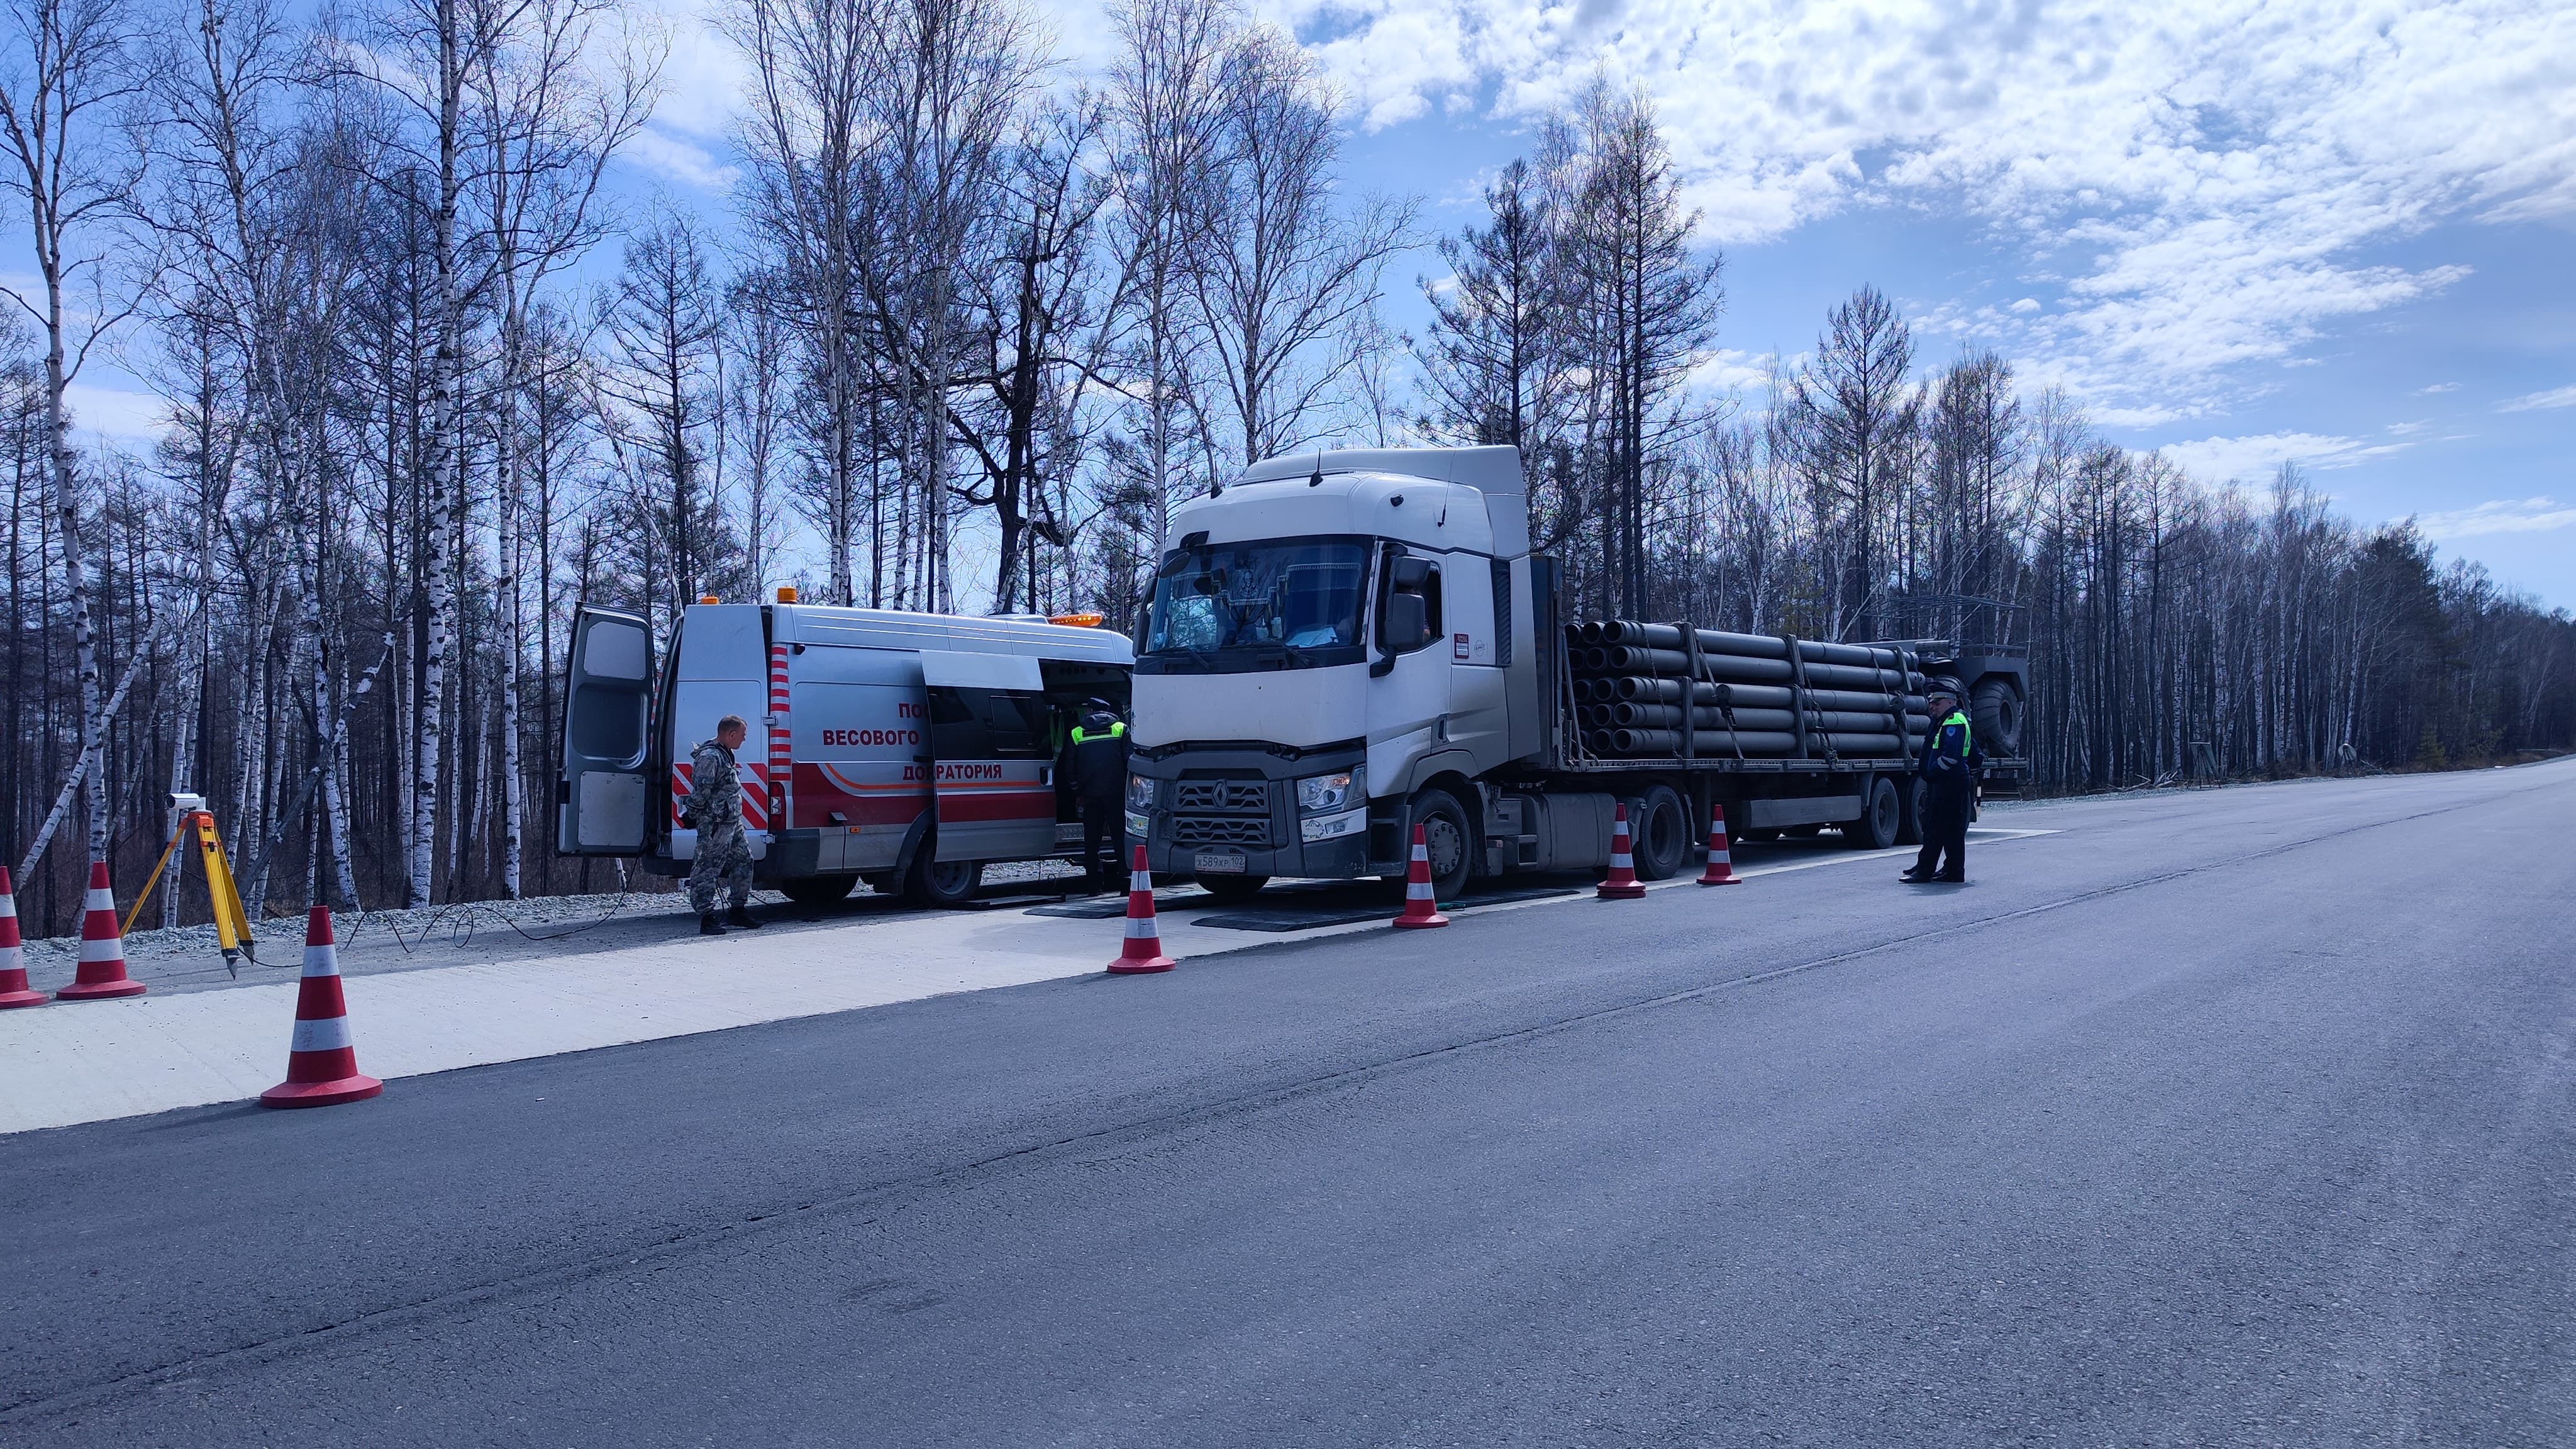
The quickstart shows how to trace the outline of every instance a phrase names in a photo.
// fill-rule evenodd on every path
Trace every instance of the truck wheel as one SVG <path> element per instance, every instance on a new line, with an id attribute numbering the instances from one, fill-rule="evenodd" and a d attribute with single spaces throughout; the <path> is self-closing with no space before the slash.
<path id="1" fill-rule="evenodd" d="M 1198 875 L 1193 878 L 1198 885 L 1221 903 L 1234 904 L 1250 900 L 1264 888 L 1270 878 L 1266 876 L 1248 875 Z"/>
<path id="2" fill-rule="evenodd" d="M 1861 818 L 1843 825 L 1842 831 L 1845 844 L 1856 849 L 1885 849 L 1897 844 L 1902 818 L 1900 799 L 1894 782 L 1883 776 L 1874 780 L 1865 797 L 1866 803 Z"/>
<path id="3" fill-rule="evenodd" d="M 824 874 L 808 877 L 794 878 L 781 882 L 778 888 L 792 902 L 807 906 L 827 906 L 845 898 L 859 879 L 855 874 Z"/>
<path id="4" fill-rule="evenodd" d="M 980 887 L 982 868 L 981 861 L 940 863 L 934 860 L 932 842 L 925 840 L 906 879 L 905 894 L 910 903 L 922 907 L 957 908 L 971 901 Z"/>
<path id="5" fill-rule="evenodd" d="M 1920 845 L 1922 841 L 1922 785 L 1919 777 L 1908 776 L 1897 786 L 1900 805 L 1900 820 L 1895 843 L 1901 845 Z"/>
<path id="6" fill-rule="evenodd" d="M 1471 872 L 1470 835 L 1466 812 L 1456 799 L 1444 790 L 1426 789 L 1413 796 L 1401 840 L 1404 859 L 1410 860 L 1411 826 L 1423 826 L 1435 898 L 1441 902 L 1452 902 L 1464 894 Z"/>
<path id="7" fill-rule="evenodd" d="M 1650 787 L 1632 807 L 1631 844 L 1633 863 L 1640 880 L 1655 881 L 1671 878 L 1686 865 L 1693 841 L 1687 813 L 1679 793 L 1665 784 Z"/>
<path id="8" fill-rule="evenodd" d="M 1971 723 L 1977 740 L 1989 754 L 1999 757 L 2017 757 L 2022 753 L 2020 736 L 2025 716 L 2024 703 L 2009 678 L 1991 677 L 1978 682 L 1971 690 Z"/>

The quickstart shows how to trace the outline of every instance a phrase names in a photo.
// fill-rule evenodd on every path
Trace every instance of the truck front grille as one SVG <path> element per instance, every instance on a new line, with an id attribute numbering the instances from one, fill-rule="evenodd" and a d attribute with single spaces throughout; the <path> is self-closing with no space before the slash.
<path id="1" fill-rule="evenodd" d="M 1265 817 L 1220 817 L 1181 815 L 1174 818 L 1171 837 L 1175 844 L 1186 846 L 1223 845 L 1257 848 L 1271 847 L 1271 822 Z"/>
<path id="2" fill-rule="evenodd" d="M 1256 778 L 1250 779 L 1185 779 L 1176 783 L 1175 806 L 1178 810 L 1226 813 L 1267 812 L 1269 808 L 1268 781 Z"/>

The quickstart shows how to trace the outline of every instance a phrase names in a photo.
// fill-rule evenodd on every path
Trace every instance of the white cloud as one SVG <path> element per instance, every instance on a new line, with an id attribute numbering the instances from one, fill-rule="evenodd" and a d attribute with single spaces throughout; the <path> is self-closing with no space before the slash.
<path id="1" fill-rule="evenodd" d="M 158 439 L 170 421 L 170 405 L 157 395 L 74 381 L 67 389 L 66 397 L 77 429 L 105 439 L 131 444 L 148 444 Z"/>
<path id="2" fill-rule="evenodd" d="M 2576 8 L 2554 0 L 2458 0 L 2415 7 L 2375 0 L 2177 0 L 2144 13 L 2130 0 L 1893 6 L 1846 0 L 1718 8 L 1697 0 L 1294 0 L 1283 13 L 1312 37 L 1372 125 L 1414 114 L 1415 102 L 1480 88 L 1494 113 L 1516 119 L 1565 100 L 1599 69 L 1651 91 L 1713 241 L 1763 241 L 1850 205 L 1894 199 L 1967 214 L 2064 283 L 2058 314 L 2002 318 L 2010 350 L 2047 355 L 2069 386 L 2103 404 L 2145 401 L 2190 415 L 2224 407 L 2247 363 L 2279 363 L 2333 322 L 2421 299 L 2457 282 L 2464 268 L 2389 264 L 2368 253 L 2444 218 L 2565 216 L 2576 199 Z"/>
<path id="3" fill-rule="evenodd" d="M 2443 382 L 2429 385 L 2418 390 L 2420 395 L 2430 395 L 2447 393 L 2457 391 L 2461 385 L 2457 382 Z"/>
<path id="4" fill-rule="evenodd" d="M 2520 500 L 2491 501 L 2466 509 L 2417 515 L 2417 528 L 2428 538 L 2439 540 L 2503 533 L 2543 532 L 2576 526 L 2576 506 L 2563 505 L 2552 498 L 2544 496 Z"/>
<path id="5" fill-rule="evenodd" d="M 707 148 L 650 126 L 635 134 L 623 155 L 648 169 L 701 190 L 719 193 L 732 185 L 736 174 L 735 167 L 719 163 Z"/>
<path id="6" fill-rule="evenodd" d="M 2374 443 L 2359 439 L 2287 431 L 2240 437 L 2214 437 L 2167 445 L 2160 451 L 2194 477 L 2212 483 L 2230 481 L 2259 482 L 2269 477 L 2286 461 L 2311 469 L 2324 470 L 2354 466 L 2370 459 L 2397 453 L 2412 445 L 2406 442 Z"/>
<path id="7" fill-rule="evenodd" d="M 2561 388 L 2533 393 L 2499 404 L 2498 411 L 2513 412 L 2576 407 L 2576 384 Z"/>

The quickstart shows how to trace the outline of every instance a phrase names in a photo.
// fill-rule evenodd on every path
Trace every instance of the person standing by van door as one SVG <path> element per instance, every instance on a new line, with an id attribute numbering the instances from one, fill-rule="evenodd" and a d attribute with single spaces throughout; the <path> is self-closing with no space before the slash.
<path id="1" fill-rule="evenodd" d="M 1124 832 L 1124 798 L 1128 774 L 1130 746 L 1126 723 L 1107 701 L 1094 697 L 1086 702 L 1085 713 L 1070 734 L 1062 766 L 1077 796 L 1084 830 L 1083 864 L 1087 891 L 1096 893 L 1122 884 L 1127 850 Z M 1105 867 L 1101 857 L 1104 840 L 1110 849 Z"/>
<path id="2" fill-rule="evenodd" d="M 715 911 L 719 888 L 729 893 L 730 907 L 724 920 L 738 927 L 757 929 L 762 924 L 747 911 L 753 866 L 743 825 L 740 779 L 735 753 L 747 739 L 747 724 L 740 716 L 728 714 L 719 720 L 714 737 L 700 744 L 693 753 L 690 796 L 684 819 L 697 833 L 689 880 L 690 903 L 699 916 L 701 935 L 720 936 L 727 934 Z"/>

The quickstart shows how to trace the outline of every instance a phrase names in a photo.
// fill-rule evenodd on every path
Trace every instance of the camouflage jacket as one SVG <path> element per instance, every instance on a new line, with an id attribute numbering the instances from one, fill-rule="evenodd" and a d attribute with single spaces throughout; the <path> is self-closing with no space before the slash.
<path id="1" fill-rule="evenodd" d="M 712 738 L 698 745 L 693 753 L 691 784 L 686 820 L 691 827 L 703 833 L 739 832 L 742 828 L 741 791 L 738 767 L 733 752 Z"/>

